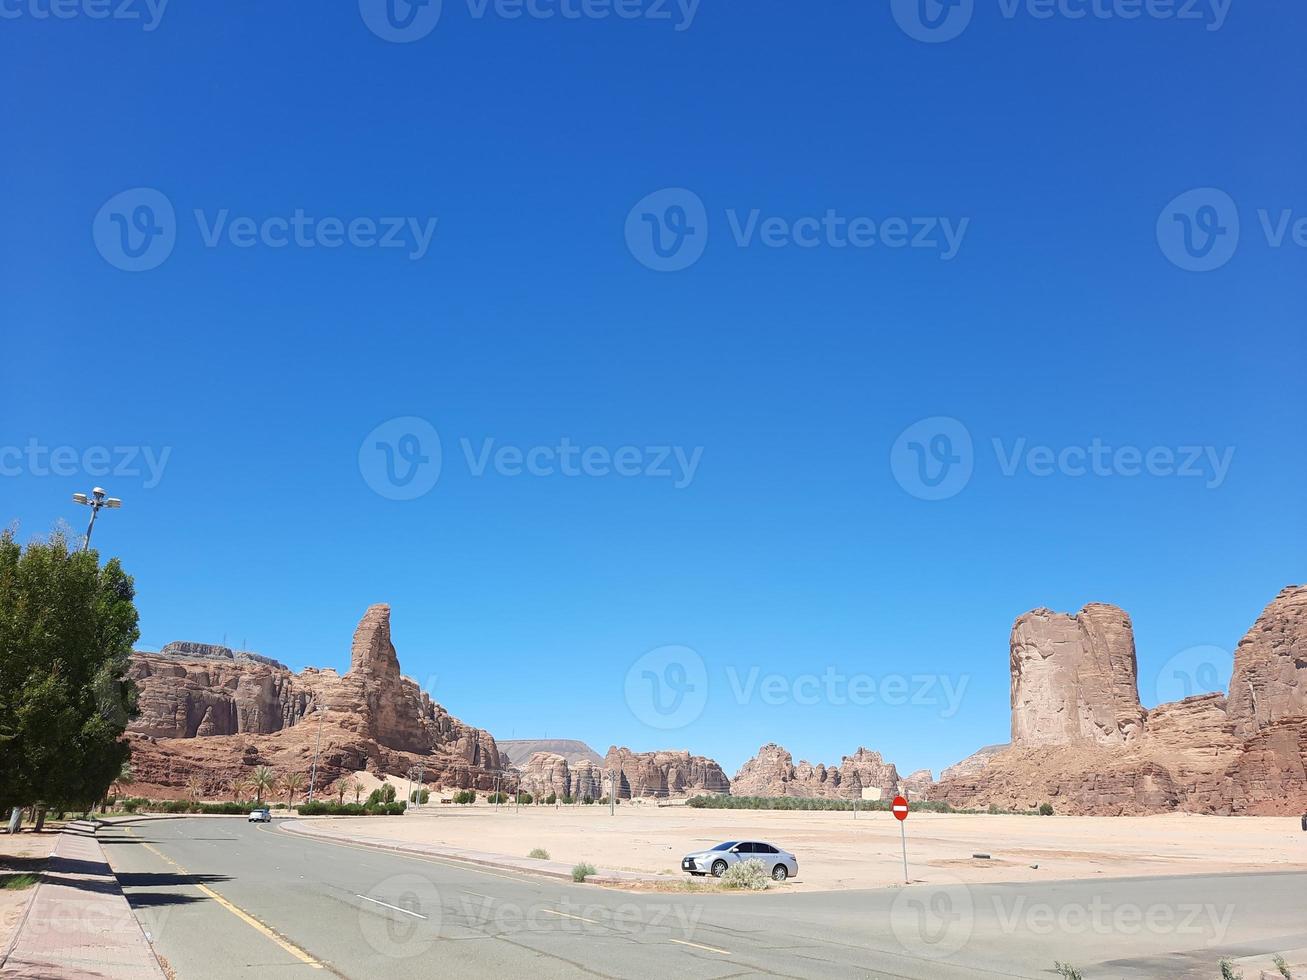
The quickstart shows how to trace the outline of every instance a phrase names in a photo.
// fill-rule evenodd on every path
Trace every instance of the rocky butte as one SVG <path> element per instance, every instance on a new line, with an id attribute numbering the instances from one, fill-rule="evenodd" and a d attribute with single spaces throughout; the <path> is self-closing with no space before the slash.
<path id="1" fill-rule="evenodd" d="M 1307 586 L 1289 586 L 1270 603 L 1238 645 L 1228 693 L 1206 693 L 1144 710 L 1139 702 L 1133 629 L 1129 617 L 1117 607 L 1093 603 L 1074 616 L 1039 609 L 1019 617 L 1010 636 L 1012 745 L 989 747 L 943 773 L 931 795 L 960 807 L 997 806 L 1025 809 L 1048 801 L 1061 813 L 1128 814 L 1180 810 L 1205 813 L 1294 814 L 1307 810 Z"/>
<path id="2" fill-rule="evenodd" d="M 420 766 L 430 784 L 489 789 L 503 762 L 493 736 L 456 719 L 400 672 L 396 649 L 391 641 L 389 605 L 369 606 L 354 634 L 348 673 L 308 668 L 297 675 L 275 660 L 218 646 L 184 642 L 169 644 L 158 653 L 134 652 L 129 673 L 139 689 L 140 714 L 127 731 L 133 747 L 134 793 L 158 797 L 181 796 L 196 779 L 207 797 L 224 795 L 255 766 L 266 765 L 281 773 L 300 772 L 308 779 L 319 734 L 318 792 L 343 775 L 363 769 L 399 774 Z"/>
<path id="3" fill-rule="evenodd" d="M 776 743 L 768 743 L 760 748 L 755 756 L 743 765 L 732 781 L 732 794 L 743 796 L 862 799 L 867 788 L 877 790 L 880 798 L 889 798 L 905 788 L 912 788 L 919 798 L 926 792 L 930 782 L 930 774 L 925 771 L 914 772 L 910 786 L 901 779 L 894 765 L 883 760 L 880 754 L 861 747 L 851 756 L 845 756 L 838 766 L 814 765 L 804 760 L 795 765 L 790 753 Z"/>

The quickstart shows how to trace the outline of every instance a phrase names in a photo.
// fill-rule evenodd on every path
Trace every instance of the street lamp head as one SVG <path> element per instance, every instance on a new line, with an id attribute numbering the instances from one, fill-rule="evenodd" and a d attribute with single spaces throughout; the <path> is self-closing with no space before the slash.
<path id="1" fill-rule="evenodd" d="M 108 498 L 104 501 L 104 505 L 108 508 L 117 508 L 121 507 L 122 503 L 121 499 L 117 498 Z"/>
<path id="2" fill-rule="evenodd" d="M 86 495 L 82 493 L 74 493 L 72 496 L 72 500 L 77 503 L 83 505 L 88 505 L 89 501 Z"/>
<path id="3" fill-rule="evenodd" d="M 93 487 L 92 494 L 97 498 L 101 498 L 105 496 L 106 491 L 101 487 Z"/>

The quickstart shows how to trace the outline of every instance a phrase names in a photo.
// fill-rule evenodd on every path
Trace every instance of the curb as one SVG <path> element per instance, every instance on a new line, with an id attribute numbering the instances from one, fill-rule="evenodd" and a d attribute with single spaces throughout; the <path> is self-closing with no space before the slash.
<path id="1" fill-rule="evenodd" d="M 538 866 L 523 866 L 524 861 L 534 859 L 518 859 L 503 855 L 482 855 L 472 856 L 461 850 L 443 850 L 432 845 L 418 846 L 381 841 L 374 838 L 359 838 L 311 830 L 293 818 L 277 825 L 279 831 L 315 839 L 351 844 L 391 853 L 406 854 L 421 857 L 433 857 L 460 863 L 506 871 L 543 876 L 573 882 L 570 869 L 546 866 L 557 862 L 537 861 Z M 597 873 L 586 877 L 583 884 L 622 885 L 647 882 L 670 882 L 680 880 L 669 876 L 643 874 L 602 869 Z"/>

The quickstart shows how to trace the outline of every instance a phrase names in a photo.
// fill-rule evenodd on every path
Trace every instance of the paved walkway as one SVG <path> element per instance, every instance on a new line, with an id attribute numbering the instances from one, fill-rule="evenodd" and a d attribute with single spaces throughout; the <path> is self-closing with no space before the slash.
<path id="1" fill-rule="evenodd" d="M 278 820 L 280 830 L 296 834 L 348 842 L 393 852 L 444 858 L 482 866 L 572 880 L 572 866 L 563 862 L 517 857 L 437 844 L 402 841 L 348 833 L 332 827 L 330 820 Z M 637 882 L 677 882 L 681 879 L 666 875 L 639 873 L 601 868 L 586 878 L 586 882 L 600 884 L 627 884 Z M 376 817 L 381 820 L 403 818 Z"/>
<path id="2" fill-rule="evenodd" d="M 0 955 L 0 974 L 7 978 L 60 978 L 64 980 L 164 980 L 164 975 L 94 835 L 96 826 L 89 822 L 73 822 L 60 834 L 51 858 L 9 950 Z"/>

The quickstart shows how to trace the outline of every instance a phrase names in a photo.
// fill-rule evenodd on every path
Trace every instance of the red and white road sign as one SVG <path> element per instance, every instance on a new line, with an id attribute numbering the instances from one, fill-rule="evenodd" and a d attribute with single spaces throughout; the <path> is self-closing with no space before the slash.
<path id="1" fill-rule="evenodd" d="M 891 808 L 894 815 L 898 820 L 903 821 L 907 819 L 909 808 L 908 802 L 903 796 L 897 796 L 893 799 Z"/>

